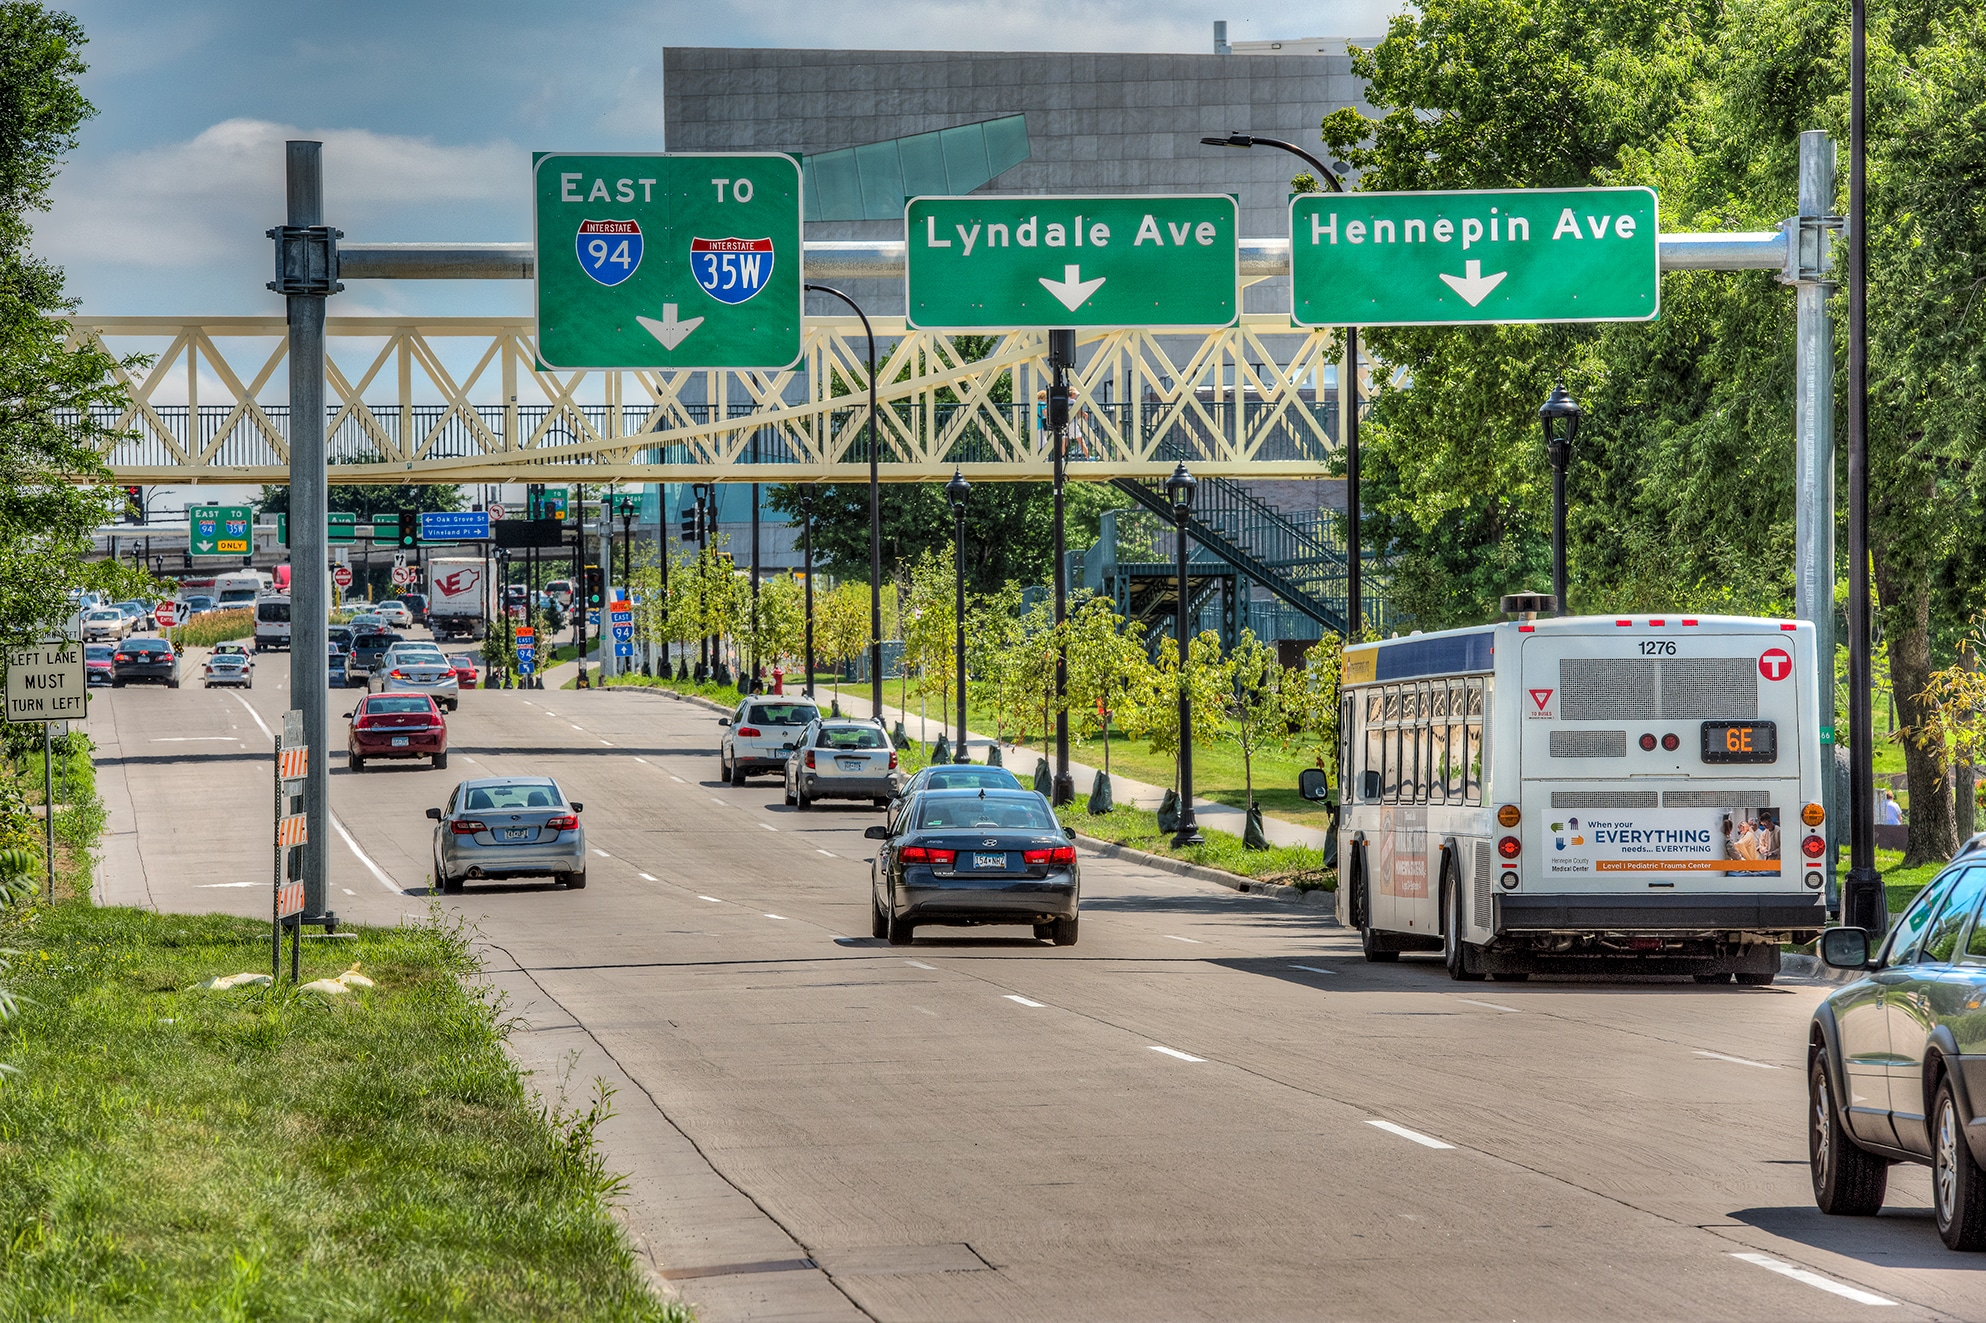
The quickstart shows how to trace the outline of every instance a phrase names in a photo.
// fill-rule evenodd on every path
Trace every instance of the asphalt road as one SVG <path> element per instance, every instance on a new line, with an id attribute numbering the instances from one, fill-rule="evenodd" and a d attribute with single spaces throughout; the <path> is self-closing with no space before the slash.
<path id="1" fill-rule="evenodd" d="M 1882 1218 L 1828 1219 L 1814 1211 L 1805 1167 L 1803 1027 L 1820 985 L 1704 988 L 1682 981 L 1452 984 L 1432 958 L 1369 967 L 1348 935 L 1312 911 L 1086 854 L 1081 943 L 1053 949 L 1018 929 L 930 930 L 907 949 L 868 939 L 868 808 L 789 810 L 771 779 L 740 789 L 718 783 L 714 713 L 653 694 L 466 692 L 446 772 L 393 764 L 355 776 L 333 755 L 332 904 L 349 921 L 388 924 L 427 917 L 432 825 L 421 814 L 466 776 L 551 773 L 585 806 L 590 887 L 484 884 L 440 903 L 476 924 L 521 1028 L 513 1045 L 542 1088 L 579 1102 L 596 1076 L 619 1090 L 604 1136 L 611 1165 L 632 1175 L 625 1217 L 657 1271 L 708 1318 L 1041 1319 L 1986 1318 L 1986 1258 L 1948 1253 L 1936 1238 L 1923 1170 L 1896 1168 Z M 99 690 L 89 717 L 113 818 L 100 889 L 106 899 L 173 910 L 268 913 L 271 729 L 288 703 L 284 657 L 262 659 L 254 691 Z"/>

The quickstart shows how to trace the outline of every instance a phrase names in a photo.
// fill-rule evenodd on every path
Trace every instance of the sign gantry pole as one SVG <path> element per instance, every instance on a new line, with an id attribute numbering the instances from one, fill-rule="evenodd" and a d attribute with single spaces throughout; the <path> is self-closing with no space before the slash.
<path id="1" fill-rule="evenodd" d="M 338 291 L 337 231 L 324 225 L 321 142 L 292 140 L 286 144 L 287 224 L 267 232 L 276 244 L 276 279 L 268 287 L 286 297 L 288 327 L 290 516 L 292 527 L 292 680 L 294 699 L 301 712 L 303 743 L 320 751 L 328 747 L 329 566 L 324 385 L 326 297 Z M 303 875 L 305 910 L 299 922 L 333 928 L 337 918 L 329 909 L 325 850 L 305 851 Z M 329 838 L 328 758 L 313 757 L 304 783 L 304 811 L 312 841 Z"/>
<path id="2" fill-rule="evenodd" d="M 1871 601 L 1868 536 L 1867 254 L 1866 237 L 1866 0 L 1851 0 L 1850 184 L 1848 230 L 1849 308 L 1848 458 L 1849 508 L 1848 600 L 1850 755 L 1850 863 L 1842 904 L 1843 923 L 1879 935 L 1887 929 L 1885 891 L 1874 859 L 1874 824 Z"/>

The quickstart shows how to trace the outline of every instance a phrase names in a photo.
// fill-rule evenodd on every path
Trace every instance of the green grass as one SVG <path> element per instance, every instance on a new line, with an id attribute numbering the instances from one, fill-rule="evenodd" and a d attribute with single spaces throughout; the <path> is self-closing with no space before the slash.
<path id="1" fill-rule="evenodd" d="M 1878 848 L 1875 853 L 1877 869 L 1883 876 L 1888 912 L 1892 918 L 1901 914 L 1903 910 L 1916 895 L 1945 865 L 1938 862 L 1926 863 L 1907 870 L 1900 867 L 1904 852 Z M 1844 869 L 1846 855 L 1844 849 Z"/>
<path id="2" fill-rule="evenodd" d="M 1209 866 L 1256 880 L 1276 882 L 1305 889 L 1336 887 L 1336 871 L 1325 867 L 1322 850 L 1301 846 L 1276 846 L 1264 851 L 1249 851 L 1238 836 L 1201 827 L 1204 845 L 1173 849 L 1170 833 L 1160 833 L 1155 813 L 1119 805 L 1106 815 L 1091 815 L 1080 802 L 1057 809 L 1064 826 L 1086 835 L 1192 863 Z"/>
<path id="3" fill-rule="evenodd" d="M 205 612 L 185 623 L 175 626 L 168 632 L 175 647 L 211 646 L 216 643 L 247 638 L 253 635 L 255 611 L 251 608 L 231 609 Z"/>
<path id="4" fill-rule="evenodd" d="M 0 1085 L 0 1319 L 687 1319 L 688 1312 L 650 1297 L 607 1203 L 616 1188 L 591 1143 L 602 1109 L 539 1111 L 501 1048 L 505 1022 L 494 998 L 467 983 L 474 961 L 462 933 L 439 925 L 360 931 L 356 941 L 306 944 L 305 980 L 338 972 L 359 959 L 378 987 L 335 1005 L 287 989 L 193 990 L 207 976 L 268 967 L 268 923 L 224 917 L 163 915 L 70 902 L 16 916 L 0 942 L 16 950 L 10 979 L 23 1005 L 0 1050 L 19 1071 Z"/>

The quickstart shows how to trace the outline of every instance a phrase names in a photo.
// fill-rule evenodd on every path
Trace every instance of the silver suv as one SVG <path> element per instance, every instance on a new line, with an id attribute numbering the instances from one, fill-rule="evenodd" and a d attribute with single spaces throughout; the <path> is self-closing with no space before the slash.
<path id="1" fill-rule="evenodd" d="M 820 719 L 818 709 L 810 700 L 760 696 L 743 699 L 730 717 L 718 720 L 724 731 L 720 741 L 720 778 L 741 787 L 751 774 L 783 771 L 789 753 L 799 744 L 810 724 Z"/>
<path id="2" fill-rule="evenodd" d="M 805 810 L 815 801 L 830 799 L 870 799 L 877 808 L 886 808 L 901 782 L 897 755 L 884 728 L 877 722 L 848 719 L 816 721 L 810 725 L 785 763 L 785 802 Z"/>

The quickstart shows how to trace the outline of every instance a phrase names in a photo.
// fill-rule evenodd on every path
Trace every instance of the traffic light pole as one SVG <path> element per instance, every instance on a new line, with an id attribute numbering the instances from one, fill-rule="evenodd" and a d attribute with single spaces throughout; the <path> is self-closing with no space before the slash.
<path id="1" fill-rule="evenodd" d="M 1070 376 L 1074 363 L 1075 333 L 1073 328 L 1049 331 L 1049 362 L 1053 375 L 1048 397 L 1047 424 L 1052 451 L 1054 618 L 1058 634 L 1055 674 L 1056 759 L 1051 798 L 1057 806 L 1074 802 L 1075 792 L 1070 762 L 1070 738 L 1067 705 L 1067 650 L 1061 639 L 1067 616 L 1067 577 L 1065 519 L 1065 464 L 1070 416 Z"/>
<path id="2" fill-rule="evenodd" d="M 588 582 L 585 570 L 586 532 L 584 484 L 575 484 L 573 489 L 574 509 L 577 513 L 573 576 L 575 615 L 574 623 L 578 670 L 577 688 L 588 689 L 586 665 Z"/>

